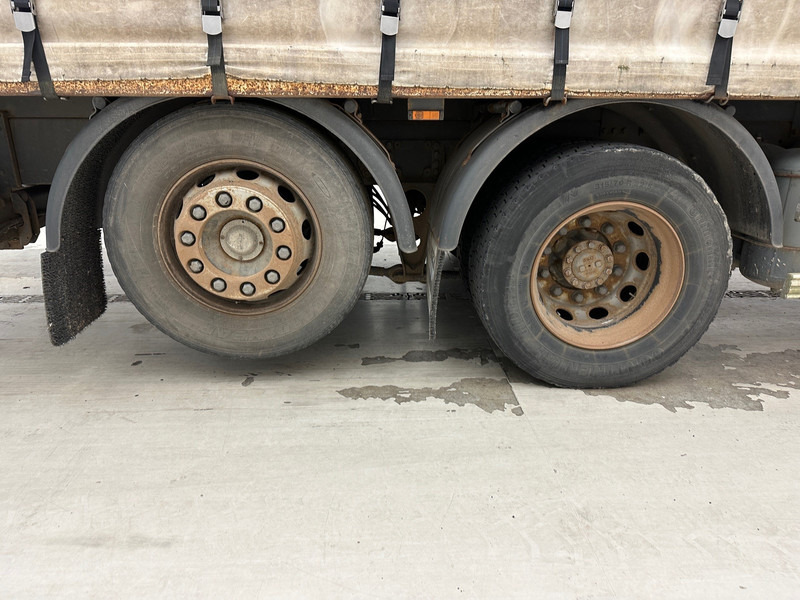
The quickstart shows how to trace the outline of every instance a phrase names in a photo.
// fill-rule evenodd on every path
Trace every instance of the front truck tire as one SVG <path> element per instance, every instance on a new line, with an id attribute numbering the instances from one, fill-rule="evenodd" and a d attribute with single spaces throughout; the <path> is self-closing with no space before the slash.
<path id="1" fill-rule="evenodd" d="M 371 256 L 371 214 L 365 190 L 347 159 L 320 133 L 292 117 L 272 108 L 237 106 L 197 106 L 165 116 L 137 138 L 114 169 L 104 204 L 104 231 L 109 258 L 117 278 L 130 300 L 151 323 L 178 341 L 198 350 L 229 356 L 255 358 L 282 355 L 310 345 L 334 329 L 353 307 L 367 277 Z"/>
<path id="2" fill-rule="evenodd" d="M 605 388 L 624 386 L 653 375 L 673 364 L 697 342 L 713 320 L 726 289 L 732 254 L 730 234 L 724 213 L 706 183 L 688 167 L 667 155 L 644 147 L 598 143 L 562 148 L 543 161 L 527 167 L 511 179 L 488 209 L 471 245 L 469 280 L 471 295 L 478 313 L 493 340 L 512 361 L 536 378 L 564 387 Z"/>

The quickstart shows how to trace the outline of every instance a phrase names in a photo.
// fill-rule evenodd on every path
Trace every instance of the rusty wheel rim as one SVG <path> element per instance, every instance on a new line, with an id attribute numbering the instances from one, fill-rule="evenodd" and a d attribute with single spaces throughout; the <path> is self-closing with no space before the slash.
<path id="1" fill-rule="evenodd" d="M 169 191 L 156 218 L 156 245 L 163 262 L 175 282 L 198 302 L 219 311 L 236 314 L 253 314 L 274 311 L 293 301 L 302 294 L 316 273 L 321 245 L 318 223 L 312 207 L 298 188 L 285 177 L 260 164 L 249 161 L 224 160 L 206 164 L 184 175 Z"/>
<path id="2" fill-rule="evenodd" d="M 549 332 L 570 345 L 591 350 L 618 348 L 639 340 L 654 330 L 672 310 L 683 287 L 685 271 L 685 259 L 682 245 L 676 231 L 661 214 L 650 208 L 628 201 L 601 203 L 577 212 L 561 223 L 547 238 L 538 253 L 531 272 L 531 298 L 537 316 Z"/>

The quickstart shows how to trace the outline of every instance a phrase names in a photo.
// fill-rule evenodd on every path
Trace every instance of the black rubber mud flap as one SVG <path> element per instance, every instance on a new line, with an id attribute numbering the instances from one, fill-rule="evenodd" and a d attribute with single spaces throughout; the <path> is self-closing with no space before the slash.
<path id="1" fill-rule="evenodd" d="M 107 301 L 102 260 L 100 231 L 94 224 L 96 220 L 94 198 L 87 202 L 88 194 L 82 193 L 81 186 L 74 186 L 67 200 L 70 210 L 65 211 L 62 221 L 62 235 L 60 249 L 55 252 L 44 252 L 41 257 L 43 290 L 49 334 L 53 345 L 60 346 L 75 338 L 77 334 L 105 312 Z"/>

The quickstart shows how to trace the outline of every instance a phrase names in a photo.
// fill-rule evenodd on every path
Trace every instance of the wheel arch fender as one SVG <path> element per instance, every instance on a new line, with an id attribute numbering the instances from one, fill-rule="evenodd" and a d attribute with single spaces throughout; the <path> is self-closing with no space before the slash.
<path id="1" fill-rule="evenodd" d="M 95 116 L 71 143 L 56 171 L 49 194 L 46 227 L 48 252 L 55 252 L 60 248 L 65 207 L 78 186 L 88 187 L 81 195 L 90 197 L 102 205 L 107 178 L 97 178 L 87 181 L 87 171 L 94 168 L 96 172 L 111 170 L 122 153 L 136 135 L 159 118 L 188 104 L 192 100 L 163 98 L 126 98 L 115 101 Z M 312 121 L 346 145 L 368 170 L 380 187 L 387 201 L 397 234 L 399 248 L 405 252 L 415 252 L 416 244 L 412 219 L 401 183 L 393 165 L 371 136 L 332 104 L 323 100 L 297 99 L 268 99 L 269 103 L 279 105 Z"/>
<path id="2" fill-rule="evenodd" d="M 548 107 L 541 106 L 530 109 L 502 123 L 492 121 L 475 130 L 461 145 L 448 162 L 437 186 L 430 224 L 430 245 L 437 250 L 452 251 L 458 246 L 466 218 L 482 187 L 493 173 L 518 147 L 547 126 L 567 117 L 591 108 L 628 104 L 657 107 L 666 115 L 677 121 L 696 138 L 692 142 L 715 158 L 706 168 L 698 171 L 707 181 L 725 210 L 732 230 L 737 234 L 780 247 L 783 239 L 781 198 L 776 179 L 765 154 L 755 139 L 732 115 L 716 106 L 691 101 L 604 99 L 575 101 Z"/>

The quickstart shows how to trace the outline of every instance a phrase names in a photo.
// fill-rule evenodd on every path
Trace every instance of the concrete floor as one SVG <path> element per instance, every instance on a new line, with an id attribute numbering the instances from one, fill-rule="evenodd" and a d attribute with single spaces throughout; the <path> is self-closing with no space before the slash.
<path id="1" fill-rule="evenodd" d="M 499 362 L 476 316 L 454 280 L 441 306 L 440 339 L 428 342 L 425 301 L 369 295 L 331 336 L 295 356 L 269 361 L 236 362 L 203 355 L 182 347 L 150 326 L 108 281 L 113 300 L 106 314 L 65 348 L 49 346 L 38 272 L 39 247 L 0 253 L 0 598 L 502 598 L 798 598 L 800 586 L 800 302 L 757 296 L 755 287 L 736 275 L 719 316 L 699 345 L 669 371 L 631 389 L 596 392 L 552 389 Z M 387 283 L 370 280 L 368 291 L 388 291 Z"/>

